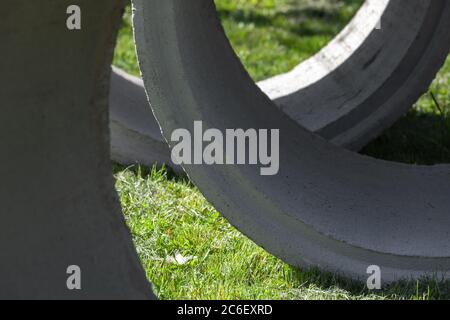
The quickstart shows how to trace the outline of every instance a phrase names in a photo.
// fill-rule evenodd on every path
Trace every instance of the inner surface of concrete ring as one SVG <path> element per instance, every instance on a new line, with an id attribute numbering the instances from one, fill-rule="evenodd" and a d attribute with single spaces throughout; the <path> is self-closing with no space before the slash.
<path id="1" fill-rule="evenodd" d="M 109 150 L 107 105 L 110 67 L 118 22 L 121 17 L 123 2 L 119 0 L 39 0 L 6 0 L 2 2 L 0 30 L 2 40 L 0 93 L 2 101 L 2 116 L 0 120 L 0 145 L 3 153 L 1 171 L 3 189 L 0 195 L 2 220 L 0 238 L 0 299 L 145 299 L 153 297 L 150 285 L 141 266 L 123 217 L 114 187 Z M 67 9 L 71 5 L 78 5 L 82 10 L 82 30 L 70 30 L 66 27 Z M 79 272 L 81 289 L 68 286 L 72 272 Z"/>
<path id="2" fill-rule="evenodd" d="M 184 165 L 185 170 L 207 199 L 235 226 L 264 248 L 293 265 L 305 267 L 314 266 L 358 279 L 367 279 L 367 267 L 373 265 L 381 266 L 384 283 L 404 278 L 432 275 L 448 279 L 450 268 L 450 243 L 449 239 L 450 217 L 450 169 L 449 165 L 425 166 L 414 166 L 388 162 L 363 156 L 338 147 L 305 129 L 282 112 L 253 82 L 234 53 L 221 27 L 212 2 L 207 0 L 192 2 L 177 0 L 134 0 L 134 26 L 141 70 L 152 107 L 166 138 L 176 129 L 183 128 L 193 132 L 194 121 L 202 119 L 204 128 L 215 128 L 224 131 L 228 128 L 280 129 L 280 172 L 273 176 L 261 176 L 258 166 L 196 165 Z M 401 94 L 422 88 L 421 81 L 408 69 L 398 69 L 403 87 L 392 98 L 400 104 L 404 99 Z M 443 46 L 448 53 L 450 42 L 450 19 L 434 19 L 427 22 L 441 38 L 441 42 L 430 47 Z M 414 2 L 426 5 L 426 12 L 434 18 L 438 12 L 447 18 L 450 13 L 450 2 L 443 0 Z M 433 60 L 418 59 L 415 71 L 435 64 Z M 374 100 L 372 108 L 378 108 L 379 100 Z M 411 0 L 396 1 L 406 6 Z M 432 55 L 426 49 L 422 54 Z M 173 88 L 177 88 L 177 94 L 173 94 Z M 158 4 L 158 11 L 152 10 Z"/>
<path id="3" fill-rule="evenodd" d="M 426 90 L 447 57 L 446 47 L 440 46 L 441 38 L 446 36 L 435 31 L 441 19 L 448 19 L 439 12 L 431 10 L 428 1 L 419 0 L 409 1 L 367 0 L 352 20 L 340 34 L 318 53 L 289 72 L 260 82 L 259 87 L 288 115 L 304 127 L 317 133 L 333 143 L 356 151 L 381 133 L 405 113 Z M 119 163 L 152 165 L 156 163 L 167 163 L 178 172 L 182 169 L 172 163 L 167 145 L 148 105 L 142 81 L 114 68 L 110 93 L 111 141 L 112 159 Z M 412 70 L 421 83 L 413 88 L 402 88 L 403 80 L 410 75 L 404 69 Z M 381 20 L 381 29 L 375 28 Z M 420 65 L 420 61 L 427 64 L 425 68 Z"/>

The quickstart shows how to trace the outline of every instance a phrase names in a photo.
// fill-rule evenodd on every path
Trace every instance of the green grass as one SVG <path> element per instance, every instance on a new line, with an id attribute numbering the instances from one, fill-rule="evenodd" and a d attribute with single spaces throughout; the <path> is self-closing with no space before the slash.
<path id="1" fill-rule="evenodd" d="M 126 71 L 131 74 L 138 76 L 140 75 L 135 48 L 132 26 L 131 17 L 131 10 L 130 6 L 128 6 L 124 15 L 122 25 L 119 31 L 116 48 L 114 53 L 113 64 L 118 67 Z"/>
<path id="2" fill-rule="evenodd" d="M 362 0 L 331 1 L 291 0 L 222 0 L 216 1 L 218 12 L 222 19 L 224 27 L 238 55 L 255 81 L 262 80 L 271 76 L 289 71 L 299 63 L 317 52 L 331 40 L 348 22 L 362 3 Z"/>
<path id="3" fill-rule="evenodd" d="M 116 184 L 127 223 L 131 230 L 136 247 L 149 279 L 159 297 L 165 299 L 450 299 L 449 284 L 427 279 L 417 282 L 408 282 L 394 284 L 380 292 L 368 292 L 364 285 L 337 276 L 315 270 L 305 271 L 291 267 L 266 252 L 236 230 L 208 203 L 197 189 L 185 178 L 172 176 L 164 170 L 115 167 Z M 336 0 L 332 1 L 288 0 L 216 0 L 217 7 L 227 33 L 233 46 L 253 78 L 259 80 L 288 70 L 317 51 L 342 28 L 355 12 L 362 0 Z M 410 112 L 383 135 L 364 149 L 362 153 L 385 159 L 410 163 L 425 164 L 450 162 L 450 58 L 426 95 L 422 97 Z M 128 10 L 119 37 L 114 64 L 134 74 L 139 74 L 135 56 Z"/>
<path id="4" fill-rule="evenodd" d="M 152 283 L 160 299 L 364 299 L 409 299 L 450 298 L 449 285 L 430 281 L 398 283 L 380 292 L 372 293 L 367 291 L 364 285 L 328 273 L 324 273 L 316 270 L 304 271 L 291 267 L 266 252 L 236 230 L 208 203 L 194 186 L 182 178 L 169 177 L 165 170 L 124 169 L 116 166 L 115 174 L 117 188 L 128 225 L 131 230 L 136 247 L 148 277 Z M 178 254 L 190 261 L 179 263 L 174 257 Z"/>

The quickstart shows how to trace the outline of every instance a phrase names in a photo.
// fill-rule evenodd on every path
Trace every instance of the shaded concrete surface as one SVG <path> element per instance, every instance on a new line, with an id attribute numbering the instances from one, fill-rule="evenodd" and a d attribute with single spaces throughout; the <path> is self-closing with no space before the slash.
<path id="1" fill-rule="evenodd" d="M 0 120 L 0 145 L 2 157 L 0 172 L 2 183 L 0 198 L 2 219 L 0 237 L 0 299 L 148 299 L 153 297 L 151 289 L 135 251 L 130 234 L 125 224 L 113 183 L 109 149 L 107 103 L 110 67 L 116 32 L 123 5 L 120 0 L 79 0 L 75 1 L 57 0 L 4 0 L 2 4 L 0 27 L 2 42 L 0 65 L 0 95 L 2 103 L 2 116 Z M 66 8 L 74 3 L 82 7 L 82 31 L 69 31 L 66 27 Z M 81 270 L 81 290 L 69 290 L 66 284 L 68 278 L 67 267 L 77 265 Z"/>
<path id="2" fill-rule="evenodd" d="M 117 68 L 113 67 L 112 69 L 109 100 L 111 143 L 111 156 L 112 160 L 120 164 L 126 165 L 139 164 L 149 166 L 166 164 L 178 173 L 182 173 L 182 168 L 172 163 L 169 148 L 161 133 L 159 126 L 151 110 L 145 91 L 142 80 L 136 77 L 132 76 Z"/>

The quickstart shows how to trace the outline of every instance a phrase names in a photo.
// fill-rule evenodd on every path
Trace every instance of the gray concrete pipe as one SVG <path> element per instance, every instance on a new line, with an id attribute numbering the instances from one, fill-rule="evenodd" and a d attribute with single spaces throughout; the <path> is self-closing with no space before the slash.
<path id="1" fill-rule="evenodd" d="M 428 1 L 407 1 L 367 0 L 352 20 L 341 33 L 317 54 L 299 65 L 290 72 L 263 81 L 257 84 L 275 103 L 282 110 L 302 126 L 317 133 L 337 145 L 354 150 L 358 150 L 371 140 L 380 134 L 406 112 L 428 87 L 447 56 L 446 47 L 436 48 L 442 34 L 430 32 L 430 24 L 437 25 L 441 19 L 449 19 L 437 12 L 431 17 L 428 9 Z M 148 105 L 142 81 L 114 68 L 110 91 L 111 141 L 112 159 L 119 163 L 128 164 L 138 163 L 150 166 L 155 163 L 166 163 L 179 172 L 181 168 L 172 163 L 167 145 Z M 414 70 L 414 75 L 421 83 L 415 87 L 403 88 L 403 80 L 410 74 L 398 71 L 403 69 Z M 429 61 L 426 68 L 417 68 L 416 63 L 422 56 Z M 434 51 L 425 55 L 426 49 L 434 44 Z M 399 99 L 395 92 L 402 92 L 404 99 Z M 381 29 L 375 28 L 381 21 Z M 415 48 L 412 55 L 410 48 Z"/>
<path id="2" fill-rule="evenodd" d="M 0 195 L 2 222 L 0 236 L 0 299 L 145 299 L 153 297 L 150 286 L 135 251 L 129 231 L 126 227 L 114 187 L 109 149 L 107 104 L 110 67 L 118 22 L 120 21 L 123 4 L 121 0 L 79 0 L 75 1 L 57 0 L 4 0 L 2 4 L 0 27 L 2 46 L 0 63 L 1 77 L 0 94 L 2 101 L 2 116 L 0 120 L 0 144 L 2 152 L 2 165 L 0 171 L 3 186 Z M 82 31 L 69 31 L 66 26 L 66 9 L 74 3 L 82 7 Z M 81 271 L 81 290 L 69 290 L 67 284 L 71 271 L 70 266 L 78 266 Z"/>
<path id="3" fill-rule="evenodd" d="M 381 267 L 384 282 L 407 278 L 417 278 L 423 275 L 435 275 L 447 278 L 450 267 L 450 169 L 448 165 L 426 166 L 414 166 L 388 162 L 362 156 L 336 146 L 305 129 L 279 109 L 253 82 L 234 53 L 222 29 L 212 1 L 156 0 L 135 0 L 134 26 L 140 64 L 147 92 L 154 112 L 167 138 L 178 128 L 185 128 L 193 132 L 194 121 L 202 120 L 205 129 L 214 128 L 224 131 L 228 128 L 280 129 L 280 172 L 274 176 L 261 176 L 258 166 L 213 165 L 209 166 L 185 165 L 184 169 L 206 197 L 230 222 L 261 246 L 292 265 L 304 267 L 315 266 L 357 279 L 367 278 L 367 267 L 374 264 Z M 401 62 L 379 88 L 367 91 L 374 93 L 361 101 L 364 107 L 361 113 L 377 109 L 380 115 L 371 121 L 382 126 L 390 121 L 389 109 L 396 105 L 409 106 L 426 87 L 422 77 L 432 77 L 449 51 L 450 37 L 450 2 L 445 0 L 426 1 L 418 0 L 398 0 L 389 2 L 388 6 L 397 14 L 421 14 L 421 30 L 413 46 L 406 46 L 400 57 Z M 367 68 L 378 65 L 375 75 L 384 73 L 393 60 L 400 59 L 361 47 L 362 57 L 372 57 L 360 63 Z M 412 3 L 422 10 L 411 12 L 407 8 Z M 334 100 L 324 100 L 323 108 Z M 354 120 L 352 112 L 346 116 Z"/>

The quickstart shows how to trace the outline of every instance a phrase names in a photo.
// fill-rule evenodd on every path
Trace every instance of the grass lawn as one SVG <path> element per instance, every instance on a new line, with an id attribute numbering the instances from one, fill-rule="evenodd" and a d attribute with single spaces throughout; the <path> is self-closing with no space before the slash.
<path id="1" fill-rule="evenodd" d="M 166 170 L 115 167 L 116 185 L 128 225 L 131 229 L 136 247 L 149 279 L 153 283 L 154 289 L 161 299 L 429 299 L 450 298 L 450 284 L 428 279 L 423 281 L 398 283 L 378 292 L 368 292 L 364 285 L 316 270 L 299 270 L 288 265 L 261 249 L 235 229 L 208 203 L 197 189 L 185 178 L 171 176 Z M 363 1 L 356 0 L 215 0 L 227 34 L 233 46 L 253 78 L 259 80 L 288 70 L 317 51 L 342 29 Z M 410 112 L 382 136 L 365 148 L 362 153 L 384 159 L 419 164 L 450 163 L 450 58 L 427 93 L 423 96 Z M 139 74 L 135 55 L 128 9 L 119 37 L 114 64 L 133 74 Z"/>

